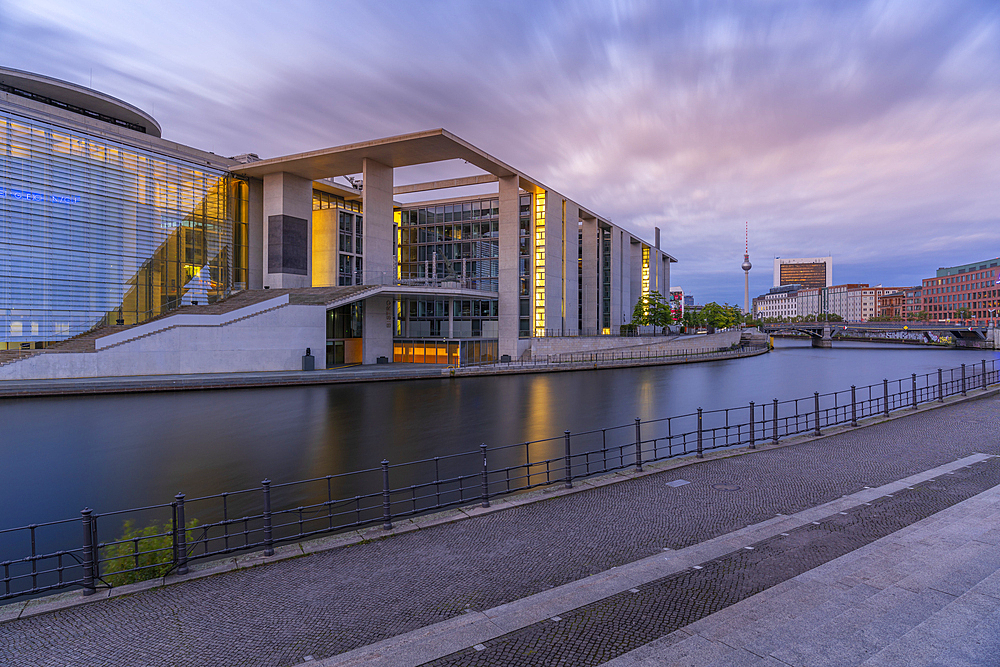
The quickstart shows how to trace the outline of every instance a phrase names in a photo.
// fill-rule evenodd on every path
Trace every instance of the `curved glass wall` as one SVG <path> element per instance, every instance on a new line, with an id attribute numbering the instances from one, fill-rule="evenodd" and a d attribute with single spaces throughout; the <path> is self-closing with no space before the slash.
<path id="1" fill-rule="evenodd" d="M 213 302 L 246 285 L 246 185 L 223 171 L 0 110 L 0 348 L 62 340 L 84 332 L 101 323 L 138 323 L 182 304 Z"/>

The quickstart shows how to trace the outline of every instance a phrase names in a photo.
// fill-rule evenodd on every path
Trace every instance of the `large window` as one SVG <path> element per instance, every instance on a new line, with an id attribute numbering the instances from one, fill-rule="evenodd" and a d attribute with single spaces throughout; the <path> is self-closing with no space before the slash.
<path id="1" fill-rule="evenodd" d="M 469 288 L 494 292 L 498 290 L 499 262 L 499 199 L 478 199 L 464 202 L 401 209 L 399 217 L 399 279 L 416 284 L 457 282 Z"/>
<path id="2" fill-rule="evenodd" d="M 0 343 L 6 346 L 57 341 L 86 331 L 99 323 L 138 323 L 184 303 L 212 303 L 247 283 L 246 185 L 222 170 L 198 165 L 0 110 Z"/>

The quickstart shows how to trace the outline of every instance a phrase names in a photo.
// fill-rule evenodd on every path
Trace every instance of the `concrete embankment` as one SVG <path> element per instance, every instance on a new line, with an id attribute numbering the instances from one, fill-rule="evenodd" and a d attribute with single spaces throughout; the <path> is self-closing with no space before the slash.
<path id="1" fill-rule="evenodd" d="M 424 379 L 440 379 L 444 377 L 491 375 L 503 373 L 534 373 L 687 363 L 752 356 L 766 352 L 766 346 L 750 347 L 721 350 L 740 341 L 740 331 L 732 331 L 713 335 L 657 339 L 613 350 L 574 353 L 577 357 L 588 354 L 588 359 L 571 360 L 568 355 L 553 355 L 544 362 L 539 359 L 526 363 L 455 367 L 439 364 L 388 364 L 358 365 L 324 370 L 227 373 L 201 373 L 162 375 L 140 375 L 119 377 L 62 378 L 0 381 L 0 398 L 63 395 L 71 395 L 276 387 Z"/>

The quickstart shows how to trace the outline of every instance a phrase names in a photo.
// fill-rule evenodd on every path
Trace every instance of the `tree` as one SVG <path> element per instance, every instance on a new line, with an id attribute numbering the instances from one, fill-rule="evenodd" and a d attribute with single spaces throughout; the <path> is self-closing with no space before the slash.
<path id="1" fill-rule="evenodd" d="M 956 319 L 963 320 L 970 319 L 972 316 L 972 312 L 969 308 L 965 307 L 961 307 L 956 310 L 954 314 Z"/>
<path id="2" fill-rule="evenodd" d="M 671 306 L 660 293 L 653 291 L 639 298 L 633 310 L 631 325 L 650 325 L 660 327 L 665 327 L 675 322 Z"/>

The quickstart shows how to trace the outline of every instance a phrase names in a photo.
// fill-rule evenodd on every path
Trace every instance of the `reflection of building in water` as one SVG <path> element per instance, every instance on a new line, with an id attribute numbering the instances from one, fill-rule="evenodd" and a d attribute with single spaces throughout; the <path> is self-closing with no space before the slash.
<path id="1" fill-rule="evenodd" d="M 199 323 L 200 346 L 223 353 L 269 346 L 294 363 L 306 348 L 323 349 L 318 366 L 354 361 L 463 362 L 520 356 L 537 337 L 615 334 L 645 292 L 669 293 L 670 256 L 651 243 L 442 129 L 262 160 L 251 153 L 228 159 L 161 139 L 157 121 L 137 108 L 97 91 L 29 73 L 0 70 L 0 346 L 43 347 L 104 324 L 145 322 L 179 307 L 210 308 L 221 323 L 230 308 L 243 308 L 215 333 Z M 396 185 L 394 169 L 445 161 L 470 174 L 450 180 Z M 241 363 L 270 367 L 265 355 L 243 354 Z M 189 344 L 181 336 L 172 345 Z"/>

